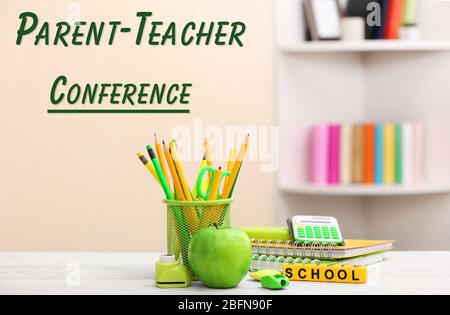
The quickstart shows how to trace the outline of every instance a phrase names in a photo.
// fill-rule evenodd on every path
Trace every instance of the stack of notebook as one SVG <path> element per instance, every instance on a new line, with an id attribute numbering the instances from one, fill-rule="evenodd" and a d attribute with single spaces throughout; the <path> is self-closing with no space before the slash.
<path id="1" fill-rule="evenodd" d="M 287 228 L 266 228 L 260 227 L 257 232 L 254 228 L 242 228 L 249 236 L 252 240 L 253 254 L 251 269 L 256 270 L 275 269 L 281 271 L 285 263 L 307 263 L 331 265 L 337 264 L 368 265 L 383 261 L 385 252 L 393 249 L 394 241 L 386 240 L 379 241 L 369 240 L 345 240 L 345 245 L 339 246 L 328 243 L 314 243 L 316 244 L 296 242 L 294 244 L 289 238 L 289 233 Z M 277 235 L 278 239 L 269 239 L 271 235 Z"/>

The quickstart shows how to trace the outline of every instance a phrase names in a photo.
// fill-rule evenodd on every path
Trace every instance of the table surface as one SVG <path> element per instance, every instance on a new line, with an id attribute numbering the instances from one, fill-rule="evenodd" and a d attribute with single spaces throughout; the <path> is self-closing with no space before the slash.
<path id="1" fill-rule="evenodd" d="M 154 264 L 159 255 L 154 253 L 32 253 L 0 252 L 0 295 L 11 294 L 174 294 L 189 295 L 210 294 L 251 295 L 274 294 L 418 294 L 450 294 L 450 251 L 404 251 L 387 252 L 385 262 L 369 266 L 369 280 L 367 284 L 341 284 L 302 282 L 292 282 L 287 289 L 280 291 L 273 291 L 262 289 L 259 282 L 245 278 L 237 288 L 224 290 L 207 288 L 197 281 L 190 288 L 176 289 L 157 289 L 154 283 Z"/>

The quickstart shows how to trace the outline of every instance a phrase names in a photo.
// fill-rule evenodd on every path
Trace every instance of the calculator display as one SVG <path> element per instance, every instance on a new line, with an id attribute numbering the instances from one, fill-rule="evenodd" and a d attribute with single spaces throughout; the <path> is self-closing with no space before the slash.
<path id="1" fill-rule="evenodd" d="M 341 233 L 337 220 L 333 217 L 311 216 L 294 216 L 291 221 L 292 223 L 292 233 L 295 241 L 324 242 L 343 244 L 343 239 Z"/>

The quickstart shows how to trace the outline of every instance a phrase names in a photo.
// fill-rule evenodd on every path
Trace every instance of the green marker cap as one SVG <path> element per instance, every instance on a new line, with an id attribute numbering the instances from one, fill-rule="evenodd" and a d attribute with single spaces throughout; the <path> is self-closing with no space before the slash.
<path id="1" fill-rule="evenodd" d="M 261 284 L 263 288 L 265 288 L 275 290 L 286 288 L 289 284 L 289 280 L 286 276 L 281 274 L 276 274 L 278 275 L 271 275 L 265 276 L 261 278 Z"/>

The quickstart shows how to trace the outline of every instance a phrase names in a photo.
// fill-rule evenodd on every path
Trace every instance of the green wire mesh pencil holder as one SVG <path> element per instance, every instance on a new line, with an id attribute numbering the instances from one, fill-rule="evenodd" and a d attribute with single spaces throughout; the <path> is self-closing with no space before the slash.
<path id="1" fill-rule="evenodd" d="M 200 229 L 206 227 L 215 225 L 220 226 L 230 226 L 230 205 L 234 199 L 223 199 L 225 200 L 203 201 L 185 201 L 163 200 L 167 207 L 167 246 L 168 254 L 175 256 L 179 262 L 185 265 L 190 269 L 188 258 L 188 249 L 190 241 L 194 234 Z"/>

